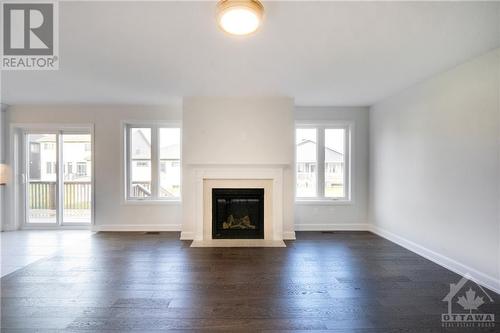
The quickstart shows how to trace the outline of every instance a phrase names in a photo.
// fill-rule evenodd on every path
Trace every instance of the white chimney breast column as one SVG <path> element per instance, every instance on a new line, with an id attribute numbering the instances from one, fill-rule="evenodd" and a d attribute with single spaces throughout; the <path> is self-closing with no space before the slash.
<path id="1" fill-rule="evenodd" d="M 264 200 L 272 200 L 268 204 L 272 209 L 272 217 L 271 221 L 272 230 L 271 234 L 265 232 L 265 239 L 272 240 L 295 239 L 293 218 L 294 206 L 294 108 L 292 99 L 285 97 L 259 98 L 217 98 L 193 97 L 184 99 L 182 152 L 183 204 L 182 239 L 192 239 L 201 240 L 207 238 L 203 231 L 205 214 L 204 187 L 208 180 L 222 181 L 227 185 L 230 180 L 247 183 L 252 180 L 260 184 L 267 179 L 272 186 L 272 197 Z"/>

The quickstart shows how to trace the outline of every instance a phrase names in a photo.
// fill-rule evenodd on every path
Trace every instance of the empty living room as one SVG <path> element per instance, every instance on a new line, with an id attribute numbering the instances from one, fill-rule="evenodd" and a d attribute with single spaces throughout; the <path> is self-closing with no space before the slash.
<path id="1" fill-rule="evenodd" d="M 370 333 L 500 332 L 500 1 L 160 0 L 1 0 L 0 5 L 0 332 L 307 332 Z"/>

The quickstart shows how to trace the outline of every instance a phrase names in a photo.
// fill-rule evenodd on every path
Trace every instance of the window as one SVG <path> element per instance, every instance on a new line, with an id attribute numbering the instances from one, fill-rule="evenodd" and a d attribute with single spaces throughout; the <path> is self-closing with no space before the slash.
<path id="1" fill-rule="evenodd" d="M 33 153 L 37 154 L 40 153 L 40 144 L 38 143 L 30 143 L 30 152 Z"/>
<path id="2" fill-rule="evenodd" d="M 127 180 L 127 198 L 130 200 L 157 200 L 180 199 L 180 128 L 157 125 L 127 125 L 126 130 Z"/>
<path id="3" fill-rule="evenodd" d="M 333 129 L 324 129 L 325 163 L 325 179 L 324 196 L 328 198 L 346 198 L 346 180 L 344 176 L 344 172 L 346 161 L 346 144 L 345 146 L 347 129 L 343 128 L 337 128 Z"/>
<path id="4" fill-rule="evenodd" d="M 44 143 L 44 150 L 54 150 L 55 148 L 55 144 L 53 143 Z"/>
<path id="5" fill-rule="evenodd" d="M 87 166 L 86 162 L 77 162 L 76 167 L 76 172 L 78 176 L 82 177 L 86 176 L 87 172 Z"/>
<path id="6" fill-rule="evenodd" d="M 54 162 L 46 162 L 46 173 L 49 174 L 55 174 L 56 172 L 56 163 Z"/>
<path id="7" fill-rule="evenodd" d="M 46 172 L 47 174 L 51 174 L 53 173 L 52 170 L 52 162 L 46 162 Z"/>
<path id="8" fill-rule="evenodd" d="M 349 125 L 315 126 L 308 125 L 303 127 L 299 126 L 296 130 L 296 197 L 303 199 L 317 199 L 350 200 L 350 176 L 349 172 L 350 158 L 350 135 L 351 130 Z"/>
<path id="9" fill-rule="evenodd" d="M 159 130 L 160 154 L 160 165 L 163 165 L 160 169 L 160 176 L 159 196 L 163 198 L 173 198 L 180 197 L 180 128 L 160 128 Z"/>
<path id="10" fill-rule="evenodd" d="M 296 189 L 298 197 L 315 197 L 317 193 L 317 184 L 316 186 L 317 178 L 316 170 L 317 158 L 317 129 L 313 128 L 306 129 L 296 129 L 297 169 L 297 187 Z"/>

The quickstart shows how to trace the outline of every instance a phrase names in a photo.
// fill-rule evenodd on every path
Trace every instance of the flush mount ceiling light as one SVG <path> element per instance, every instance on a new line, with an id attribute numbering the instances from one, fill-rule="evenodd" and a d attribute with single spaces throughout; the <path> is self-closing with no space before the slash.
<path id="1" fill-rule="evenodd" d="M 227 32 L 234 35 L 246 35 L 255 32 L 261 24 L 264 12 L 264 7 L 258 0 L 220 0 L 217 6 L 217 22 L 222 29 Z"/>

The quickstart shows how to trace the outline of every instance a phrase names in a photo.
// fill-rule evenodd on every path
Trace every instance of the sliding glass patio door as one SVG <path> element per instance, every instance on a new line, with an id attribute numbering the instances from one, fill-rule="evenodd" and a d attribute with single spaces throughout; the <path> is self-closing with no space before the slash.
<path id="1" fill-rule="evenodd" d="M 92 201 L 93 195 L 92 176 L 92 137 L 89 131 L 65 131 L 50 131 L 37 132 L 31 131 L 24 134 L 25 148 L 25 221 L 27 225 L 33 226 L 89 225 L 92 221 Z"/>

